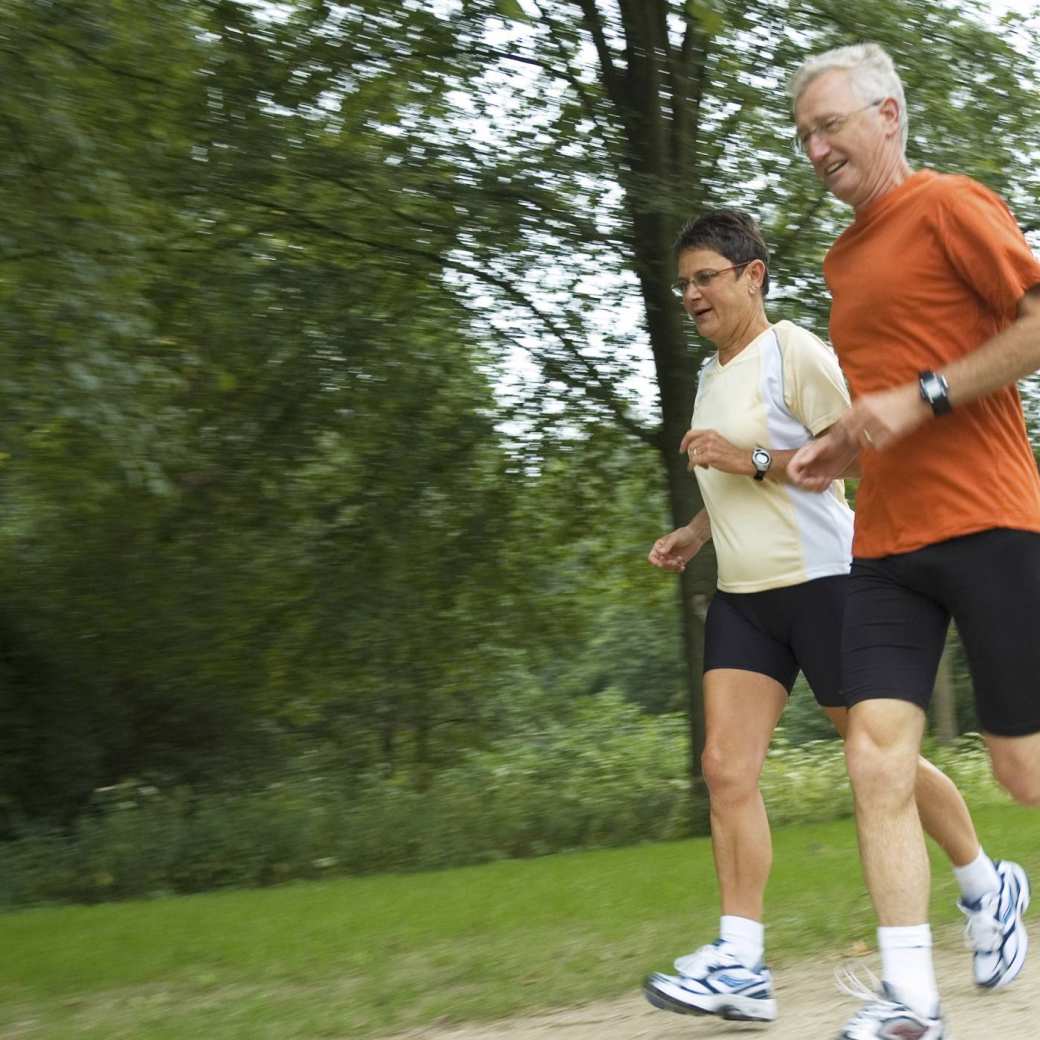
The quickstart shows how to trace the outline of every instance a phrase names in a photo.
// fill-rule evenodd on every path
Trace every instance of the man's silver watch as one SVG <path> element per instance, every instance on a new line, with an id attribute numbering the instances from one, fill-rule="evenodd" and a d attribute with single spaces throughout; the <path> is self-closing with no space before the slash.
<path id="1" fill-rule="evenodd" d="M 762 481 L 765 477 L 772 464 L 772 455 L 767 449 L 760 447 L 755 447 L 751 454 L 751 460 L 755 470 L 753 477 L 754 481 Z"/>

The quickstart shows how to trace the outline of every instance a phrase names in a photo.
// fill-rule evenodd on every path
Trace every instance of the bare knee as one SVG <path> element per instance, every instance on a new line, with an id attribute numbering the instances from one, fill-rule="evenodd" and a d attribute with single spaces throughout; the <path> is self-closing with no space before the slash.
<path id="1" fill-rule="evenodd" d="M 917 780 L 917 751 L 899 744 L 882 743 L 866 732 L 853 730 L 846 739 L 845 751 L 848 774 L 857 802 L 887 806 L 912 801 Z"/>
<path id="2" fill-rule="evenodd" d="M 999 784 L 1020 804 L 1033 807 L 1040 807 L 1040 772 L 1035 768 L 1031 770 L 1018 768 L 1013 763 L 994 761 L 994 774 Z"/>
<path id="3" fill-rule="evenodd" d="M 1014 738 L 998 737 L 987 734 L 986 741 L 989 748 L 994 775 L 998 782 L 1016 801 L 1026 806 L 1040 807 L 1040 734 Z"/>
<path id="4" fill-rule="evenodd" d="M 751 797 L 757 792 L 762 763 L 756 756 L 728 753 L 709 741 L 701 757 L 702 774 L 713 802 L 739 802 Z"/>

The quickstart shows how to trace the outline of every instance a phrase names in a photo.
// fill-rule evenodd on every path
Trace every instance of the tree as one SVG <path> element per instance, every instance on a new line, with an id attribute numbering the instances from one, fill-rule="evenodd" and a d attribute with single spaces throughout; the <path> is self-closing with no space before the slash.
<path id="1" fill-rule="evenodd" d="M 675 449 L 688 422 L 698 363 L 706 356 L 705 344 L 691 343 L 669 289 L 674 267 L 669 248 L 680 222 L 689 214 L 720 203 L 743 205 L 760 215 L 772 247 L 779 313 L 824 327 L 827 305 L 818 267 L 825 247 L 845 218 L 793 155 L 784 81 L 809 53 L 868 37 L 891 50 L 909 88 L 912 161 L 974 174 L 1011 198 L 1021 219 L 1036 222 L 1037 172 L 1030 159 L 1037 138 L 1036 45 L 1011 15 L 998 33 L 982 24 L 983 5 L 893 0 L 861 10 L 825 0 L 739 4 L 716 0 L 468 0 L 433 11 L 405 6 L 390 14 L 378 4 L 350 3 L 339 28 L 367 58 L 351 74 L 353 99 L 368 91 L 367 122 L 394 131 L 392 152 L 412 198 L 445 196 L 421 180 L 447 164 L 456 171 L 452 194 L 458 245 L 446 259 L 463 289 L 483 302 L 477 326 L 503 349 L 519 341 L 541 367 L 539 394 L 557 397 L 573 422 L 590 413 L 607 418 L 659 452 L 676 525 L 700 508 L 699 495 Z M 699 687 L 702 616 L 714 582 L 711 558 L 705 555 L 681 579 L 682 626 L 688 673 L 694 775 L 703 739 Z M 633 362 L 645 349 L 652 357 L 660 412 L 647 418 L 632 391 Z M 421 100 L 447 82 L 456 90 L 454 112 L 430 111 Z M 383 256 L 402 255 L 390 230 L 368 240 Z M 418 220 L 430 236 L 441 229 L 435 218 Z M 638 304 L 639 322 L 624 321 Z M 603 299 L 604 286 L 621 301 Z"/>

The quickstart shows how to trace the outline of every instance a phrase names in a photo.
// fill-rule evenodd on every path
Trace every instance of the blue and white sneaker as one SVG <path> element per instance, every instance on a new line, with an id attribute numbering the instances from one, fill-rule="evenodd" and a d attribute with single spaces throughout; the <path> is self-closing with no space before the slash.
<path id="1" fill-rule="evenodd" d="M 940 1010 L 936 1009 L 934 1017 L 924 1016 L 904 1003 L 893 988 L 886 982 L 879 982 L 876 989 L 870 989 L 850 972 L 846 971 L 843 978 L 839 975 L 839 986 L 847 993 L 864 1001 L 863 1007 L 853 1016 L 839 1035 L 837 1040 L 950 1040 L 950 1035 L 946 1032 Z M 871 974 L 871 982 L 878 982 Z"/>
<path id="2" fill-rule="evenodd" d="M 965 936 L 968 947 L 974 951 L 973 966 L 975 981 L 978 986 L 991 989 L 1003 987 L 1015 979 L 1023 967 L 1028 947 L 1028 937 L 1022 918 L 1030 903 L 1030 884 L 1022 867 L 1010 861 L 993 861 L 1001 882 L 999 891 L 985 896 L 977 902 L 959 901 L 958 906 L 966 916 Z"/>
<path id="3" fill-rule="evenodd" d="M 679 975 L 651 974 L 644 980 L 643 992 L 649 1002 L 657 1008 L 686 1014 L 701 1015 L 713 1014 L 732 1021 L 774 1021 L 777 1016 L 777 1006 L 773 996 L 771 972 L 762 964 L 751 970 L 722 948 L 721 939 L 691 954 L 677 959 L 674 964 Z"/>

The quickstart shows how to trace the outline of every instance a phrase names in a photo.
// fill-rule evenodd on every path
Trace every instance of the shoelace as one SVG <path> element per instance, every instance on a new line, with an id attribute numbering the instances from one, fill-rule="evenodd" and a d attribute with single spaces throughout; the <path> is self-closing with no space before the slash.
<path id="1" fill-rule="evenodd" d="M 977 909 L 969 909 L 963 906 L 959 907 L 966 917 L 964 937 L 967 948 L 981 952 L 992 952 L 998 949 L 1004 933 L 995 912 L 995 899 L 991 897 L 982 901 Z"/>
<path id="2" fill-rule="evenodd" d="M 857 999 L 864 1001 L 864 1005 L 847 1025 L 845 1037 L 861 1037 L 866 1040 L 877 1035 L 871 1029 L 872 1025 L 890 1018 L 894 1015 L 908 1015 L 915 1014 L 903 1004 L 886 996 L 880 979 L 868 968 L 862 967 L 862 971 L 869 981 L 869 987 L 847 964 L 835 969 L 835 981 L 841 991 Z"/>
<path id="3" fill-rule="evenodd" d="M 727 966 L 734 959 L 721 951 L 720 944 L 716 942 L 703 947 L 693 953 L 677 958 L 674 963 L 675 968 L 679 974 L 691 978 L 696 978 L 703 974 L 707 969 Z"/>
<path id="4" fill-rule="evenodd" d="M 842 965 L 834 970 L 835 982 L 839 989 L 846 994 L 854 998 L 871 1003 L 881 1001 L 888 1003 L 881 995 L 881 980 L 868 968 L 864 967 L 860 969 L 869 981 L 869 986 L 847 965 Z"/>

